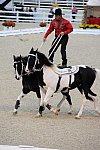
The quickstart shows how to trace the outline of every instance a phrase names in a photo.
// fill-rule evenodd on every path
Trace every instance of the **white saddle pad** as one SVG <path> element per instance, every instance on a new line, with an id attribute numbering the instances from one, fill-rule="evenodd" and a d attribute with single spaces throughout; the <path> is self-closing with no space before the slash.
<path id="1" fill-rule="evenodd" d="M 60 75 L 69 74 L 74 74 L 78 72 L 79 70 L 79 66 L 72 66 L 61 69 L 59 68 L 55 65 L 54 64 L 52 68 L 54 72 Z"/>

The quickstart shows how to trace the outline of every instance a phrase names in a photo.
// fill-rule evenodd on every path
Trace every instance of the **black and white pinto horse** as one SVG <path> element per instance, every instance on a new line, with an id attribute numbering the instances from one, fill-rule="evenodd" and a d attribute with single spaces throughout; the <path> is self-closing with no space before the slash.
<path id="1" fill-rule="evenodd" d="M 44 85 L 43 80 L 41 75 L 42 75 L 41 73 L 43 72 L 37 72 L 37 71 L 33 73 L 33 72 L 29 74 L 25 71 L 26 66 L 28 57 L 27 56 L 23 57 L 21 55 L 19 56 L 13 56 L 14 62 L 14 66 L 13 64 L 15 71 L 15 78 L 18 80 L 22 79 L 22 90 L 16 101 L 16 102 L 13 114 L 17 114 L 18 110 L 18 109 L 20 106 L 20 102 L 21 98 L 22 98 L 30 92 L 32 91 L 37 93 L 36 94 L 39 100 L 39 106 L 40 104 L 41 98 L 40 89 L 39 85 L 41 85 L 42 88 L 45 84 Z M 52 107 L 52 106 L 48 104 L 48 105 L 45 106 L 50 110 L 51 107 L 52 109 L 52 110 L 55 114 L 56 112 L 57 111 L 53 108 Z M 71 100 L 69 94 L 68 96 L 68 100 L 70 107 L 69 114 L 71 111 L 71 104 L 72 106 Z M 57 108 L 60 108 L 61 102 L 57 105 Z M 65 97 L 64 95 L 61 101 L 63 101 L 63 100 Z M 36 117 L 39 115 L 34 116 Z"/>
<path id="2" fill-rule="evenodd" d="M 28 57 L 27 56 L 23 57 L 21 55 L 19 56 L 13 56 L 14 61 L 15 77 L 18 81 L 19 80 L 22 78 L 22 90 L 20 94 L 17 99 L 15 106 L 14 112 L 12 113 L 16 114 L 18 110 L 18 107 L 20 107 L 20 102 L 21 98 L 22 98 L 27 94 L 32 91 L 35 92 L 36 92 L 36 94 L 39 100 L 39 105 L 40 103 L 41 96 L 40 94 L 40 90 L 38 82 L 37 72 L 35 72 L 31 74 L 27 74 L 25 71 L 26 66 Z"/>
<path id="3" fill-rule="evenodd" d="M 94 106 L 95 110 L 98 114 L 100 114 L 100 110 L 99 112 L 97 101 L 98 103 L 97 96 L 93 91 L 92 93 L 91 89 L 94 84 L 95 79 L 96 81 L 97 75 L 100 75 L 100 70 L 83 65 L 76 66 L 78 69 L 76 73 L 64 73 L 63 75 L 63 70 L 65 69 L 60 69 L 55 65 L 51 62 L 49 60 L 44 54 L 39 52 L 40 51 L 34 51 L 33 48 L 32 48 L 28 56 L 28 59 L 26 69 L 27 72 L 38 71 L 40 71 L 40 73 L 43 69 L 43 81 L 45 84 L 46 85 L 42 87 L 40 86 L 41 95 L 41 99 L 39 115 L 41 115 L 43 110 L 44 110 L 43 107 L 47 105 L 50 98 L 55 92 L 59 92 L 66 93 L 65 96 L 68 92 L 69 95 L 69 91 L 76 88 L 80 91 L 83 96 L 83 99 L 81 107 L 78 113 L 75 118 L 80 118 L 80 117 L 82 114 L 84 106 L 87 100 L 94 102 Z M 47 91 L 45 94 L 45 87 Z M 67 70 L 69 69 L 68 67 Z M 62 101 L 63 102 L 64 98 Z"/>

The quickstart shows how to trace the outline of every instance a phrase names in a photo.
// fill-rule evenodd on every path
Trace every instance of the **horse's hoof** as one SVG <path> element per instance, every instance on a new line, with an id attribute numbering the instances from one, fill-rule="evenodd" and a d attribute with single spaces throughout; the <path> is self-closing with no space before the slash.
<path id="1" fill-rule="evenodd" d="M 59 112 L 60 112 L 60 108 L 55 109 Z"/>
<path id="2" fill-rule="evenodd" d="M 58 115 L 58 110 L 54 108 L 50 108 L 52 109 L 50 111 L 54 113 L 56 115 Z"/>
<path id="3" fill-rule="evenodd" d="M 58 110 L 54 109 L 53 111 L 55 115 L 58 115 Z"/>
<path id="4" fill-rule="evenodd" d="M 35 118 L 39 118 L 42 117 L 42 114 L 39 114 L 39 113 L 35 115 Z"/>
<path id="5" fill-rule="evenodd" d="M 70 111 L 67 113 L 70 115 L 73 113 Z"/>
<path id="6" fill-rule="evenodd" d="M 82 117 L 80 117 L 78 115 L 74 117 L 76 118 L 74 119 L 80 119 Z"/>
<path id="7" fill-rule="evenodd" d="M 98 112 L 96 113 L 100 115 L 100 111 L 96 111 Z"/>
<path id="8" fill-rule="evenodd" d="M 14 114 L 12 115 L 15 115 L 19 112 L 16 111 L 12 113 Z"/>

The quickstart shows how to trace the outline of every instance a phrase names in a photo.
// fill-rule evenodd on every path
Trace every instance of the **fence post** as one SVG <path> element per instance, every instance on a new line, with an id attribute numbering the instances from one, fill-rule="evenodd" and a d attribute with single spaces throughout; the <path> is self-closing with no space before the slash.
<path id="1" fill-rule="evenodd" d="M 16 21 L 17 22 L 19 22 L 19 12 L 17 10 Z"/>
<path id="2" fill-rule="evenodd" d="M 72 13 L 70 13 L 70 23 L 72 20 Z"/>
<path id="3" fill-rule="evenodd" d="M 45 12 L 43 12 L 43 22 L 45 22 Z"/>

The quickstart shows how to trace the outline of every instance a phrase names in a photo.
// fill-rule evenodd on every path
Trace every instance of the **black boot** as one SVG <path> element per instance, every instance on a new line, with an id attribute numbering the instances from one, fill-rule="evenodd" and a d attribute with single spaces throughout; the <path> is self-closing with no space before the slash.
<path id="1" fill-rule="evenodd" d="M 65 60 L 63 60 L 62 63 L 63 68 L 66 68 L 67 66 L 67 59 Z"/>

